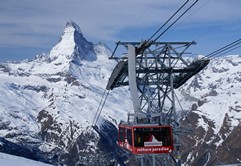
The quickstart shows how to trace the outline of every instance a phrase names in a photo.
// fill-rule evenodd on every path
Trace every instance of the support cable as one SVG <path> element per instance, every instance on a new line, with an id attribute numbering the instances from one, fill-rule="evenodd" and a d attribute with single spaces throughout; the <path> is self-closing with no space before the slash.
<path id="1" fill-rule="evenodd" d="M 197 0 L 193 3 L 191 3 L 193 4 L 189 6 L 176 20 L 170 25 L 158 36 L 157 37 L 153 42 L 153 43 L 157 41 L 165 32 L 169 29 L 182 17 L 184 16 L 182 15 L 184 15 L 199 1 Z"/>
<path id="2" fill-rule="evenodd" d="M 99 108 L 100 108 L 102 102 L 106 92 L 106 88 L 103 94 L 100 102 L 94 117 L 92 124 L 93 127 L 95 122 L 98 112 L 99 112 Z"/>
<path id="3" fill-rule="evenodd" d="M 164 23 L 165 24 L 161 26 L 150 38 L 139 46 L 136 50 L 136 55 L 141 54 L 154 43 L 166 32 L 181 18 L 198 2 L 198 0 L 197 0 L 190 5 L 186 10 L 181 13 L 180 13 L 181 9 L 183 9 L 189 1 L 190 0 L 187 0 L 171 17 Z M 171 21 L 177 14 L 181 14 L 173 21 L 172 22 L 166 29 L 153 40 L 151 41 L 152 38 L 159 33 L 161 29 Z"/>
<path id="4" fill-rule="evenodd" d="M 147 43 L 148 42 L 161 30 L 173 17 L 189 2 L 189 0 L 188 0 L 174 13 L 161 27 L 148 39 Z"/>
<path id="5" fill-rule="evenodd" d="M 92 123 L 92 126 L 95 126 L 99 118 L 101 112 L 105 103 L 107 97 L 109 93 L 109 90 L 106 96 L 106 90 L 107 92 L 106 88 L 103 94 L 100 102 L 95 115 Z M 104 102 L 103 100 L 104 98 Z"/>
<path id="6" fill-rule="evenodd" d="M 104 98 L 103 102 L 101 102 L 98 108 L 100 108 L 98 112 L 98 109 L 96 113 L 96 118 L 95 119 L 97 120 L 93 121 L 93 126 L 96 126 L 97 123 L 99 118 L 104 106 L 109 94 L 110 90 L 108 90 L 108 91 Z"/>
<path id="7" fill-rule="evenodd" d="M 241 44 L 241 39 L 239 39 L 235 41 L 225 46 L 224 46 L 217 50 L 205 56 L 205 58 L 209 58 L 216 57 L 223 55 L 224 52 L 227 53 L 240 47 L 241 46 L 236 46 L 240 44 Z"/>
<path id="8" fill-rule="evenodd" d="M 225 52 L 220 55 L 218 56 L 220 56 L 224 55 L 228 53 L 241 47 L 241 45 L 240 45 L 236 47 L 235 47 L 232 49 Z"/>

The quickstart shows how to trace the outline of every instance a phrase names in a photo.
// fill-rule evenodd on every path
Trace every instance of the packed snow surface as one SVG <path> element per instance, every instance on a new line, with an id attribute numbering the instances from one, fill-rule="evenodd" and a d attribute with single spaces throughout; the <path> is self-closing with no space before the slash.
<path id="1" fill-rule="evenodd" d="M 3 153 L 0 152 L 0 165 L 3 166 L 52 166 L 54 165 L 47 164 L 40 162 L 36 161 L 21 157 L 11 155 Z"/>

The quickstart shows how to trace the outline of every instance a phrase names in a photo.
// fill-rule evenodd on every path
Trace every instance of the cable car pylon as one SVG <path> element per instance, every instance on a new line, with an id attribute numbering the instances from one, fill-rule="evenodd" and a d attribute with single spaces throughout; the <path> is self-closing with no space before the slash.
<path id="1" fill-rule="evenodd" d="M 141 42 L 118 42 L 114 51 L 111 57 L 112 59 L 119 60 L 110 77 L 105 90 L 112 90 L 115 88 L 129 85 L 134 111 L 133 113 L 128 114 L 128 121 L 119 123 L 118 130 L 118 142 L 119 146 L 129 151 L 136 156 L 140 160 L 141 166 L 181 166 L 180 141 L 179 137 L 180 133 L 185 132 L 179 128 L 176 107 L 175 94 L 174 90 L 183 85 L 186 81 L 199 72 L 208 65 L 210 59 L 204 58 L 191 62 L 187 61 L 183 56 L 191 45 L 197 44 L 194 42 L 158 42 L 157 40 L 168 30 L 184 15 L 199 1 L 197 0 L 188 5 L 189 0 L 187 0 L 152 36 L 148 40 Z M 118 47 L 123 46 L 128 52 L 127 57 L 115 58 L 114 54 Z M 161 32 L 165 25 L 168 27 Z"/>
<path id="2" fill-rule="evenodd" d="M 141 53 L 136 52 L 137 48 L 143 43 L 133 42 L 118 42 L 118 46 L 122 46 L 127 49 L 128 52 L 127 57 L 120 58 L 118 63 L 112 73 L 106 88 L 108 90 L 112 90 L 117 87 L 129 85 L 131 96 L 133 103 L 134 112 L 128 114 L 128 120 L 125 122 L 120 122 L 118 132 L 118 142 L 119 146 L 129 151 L 139 159 L 142 166 L 147 165 L 153 166 L 162 165 L 168 166 L 177 165 L 181 165 L 179 134 L 187 131 L 183 131 L 179 128 L 175 100 L 176 96 L 175 91 L 194 75 L 203 69 L 209 63 L 209 59 L 201 59 L 191 62 L 187 61 L 183 56 L 185 52 L 190 46 L 195 44 L 195 42 L 155 42 L 147 49 Z"/>

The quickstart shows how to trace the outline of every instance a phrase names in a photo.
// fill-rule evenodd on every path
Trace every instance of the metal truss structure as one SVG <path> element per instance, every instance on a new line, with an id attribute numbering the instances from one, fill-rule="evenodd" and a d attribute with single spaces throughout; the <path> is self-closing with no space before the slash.
<path id="1" fill-rule="evenodd" d="M 127 55 L 119 58 L 112 56 L 113 59 L 118 59 L 118 63 L 114 69 L 108 83 L 106 89 L 111 90 L 118 87 L 129 85 L 134 109 L 134 113 L 128 115 L 128 119 L 127 123 L 132 124 L 150 124 L 169 125 L 173 128 L 175 151 L 169 154 L 161 154 L 138 155 L 137 158 L 139 158 L 142 166 L 146 165 L 150 165 L 154 166 L 159 165 L 163 166 L 172 165 L 181 165 L 180 152 L 179 153 L 180 145 L 179 138 L 180 130 L 178 125 L 175 96 L 174 90 L 179 88 L 181 86 L 189 79 L 208 65 L 210 59 L 199 59 L 191 62 L 183 55 L 187 54 L 186 50 L 196 42 L 153 42 L 150 44 L 146 42 L 118 42 L 116 47 L 123 46 L 128 51 Z"/>

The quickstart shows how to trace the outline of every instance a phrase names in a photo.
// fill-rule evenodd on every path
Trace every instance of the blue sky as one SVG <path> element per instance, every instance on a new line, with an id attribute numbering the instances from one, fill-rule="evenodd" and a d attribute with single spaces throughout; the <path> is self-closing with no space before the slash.
<path id="1" fill-rule="evenodd" d="M 27 0 L 8 0 L 1 2 L 0 9 L 0 62 L 24 60 L 25 59 L 33 59 L 37 54 L 46 53 L 46 55 L 58 41 L 65 27 L 67 20 L 73 20 L 79 25 L 86 39 L 94 43 L 102 42 L 106 44 L 113 50 L 116 41 L 139 41 L 142 39 L 148 39 L 186 0 L 131 0 L 127 1 L 123 0 L 43 0 L 39 1 Z M 160 38 L 160 41 L 196 41 L 198 45 L 192 46 L 189 50 L 194 54 L 201 54 L 205 55 L 229 43 L 241 38 L 241 0 L 199 0 L 197 4 L 172 28 Z M 229 53 L 230 54 L 241 54 L 241 48 Z M 190 3 L 194 1 L 190 0 Z"/>

